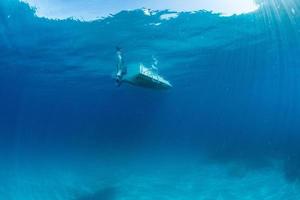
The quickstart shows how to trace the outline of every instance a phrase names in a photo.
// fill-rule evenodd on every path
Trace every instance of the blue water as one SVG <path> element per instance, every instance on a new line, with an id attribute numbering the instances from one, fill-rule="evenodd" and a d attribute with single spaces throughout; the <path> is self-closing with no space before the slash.
<path id="1" fill-rule="evenodd" d="M 55 20 L 37 17 L 33 8 L 16 0 L 0 0 L 0 200 L 127 200 L 142 199 L 177 200 L 181 199 L 214 200 L 255 200 L 259 199 L 282 200 L 300 200 L 300 12 L 300 2 L 296 0 L 261 0 L 259 9 L 252 13 L 227 17 L 205 11 L 193 13 L 182 13 L 176 18 L 164 21 L 159 17 L 171 11 L 160 11 L 148 17 L 142 10 L 125 11 L 97 21 Z M 117 88 L 110 76 L 115 68 L 115 49 L 117 45 L 123 48 L 126 63 L 135 62 L 151 63 L 154 55 L 159 61 L 159 71 L 175 86 L 172 90 L 158 91 L 125 85 Z"/>

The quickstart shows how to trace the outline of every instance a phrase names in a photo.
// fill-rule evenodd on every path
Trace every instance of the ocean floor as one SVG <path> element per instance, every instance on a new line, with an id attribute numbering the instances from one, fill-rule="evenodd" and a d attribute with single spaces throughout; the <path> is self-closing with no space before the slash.
<path id="1" fill-rule="evenodd" d="M 224 164 L 207 162 L 190 158 L 182 159 L 169 159 L 165 158 L 161 160 L 146 161 L 125 159 L 82 159 L 78 160 L 59 160 L 32 162 L 28 161 L 6 165 L 1 165 L 0 178 L 0 199 L 11 200 L 132 200 L 136 199 L 143 200 L 192 200 L 256 200 L 260 199 L 269 200 L 300 200 L 300 184 L 296 182 L 288 182 L 285 178 L 281 168 L 272 166 L 258 169 L 248 169 L 236 163 L 230 163 Z"/>

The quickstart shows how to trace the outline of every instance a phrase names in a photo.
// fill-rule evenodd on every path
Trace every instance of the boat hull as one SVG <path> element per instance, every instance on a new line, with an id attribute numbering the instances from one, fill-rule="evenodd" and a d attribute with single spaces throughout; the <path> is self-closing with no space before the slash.
<path id="1" fill-rule="evenodd" d="M 172 85 L 168 82 L 163 81 L 156 79 L 152 77 L 147 76 L 143 74 L 139 74 L 135 76 L 130 78 L 131 79 L 125 79 L 124 82 L 126 82 L 130 84 L 138 86 L 147 88 L 158 89 L 163 90 L 172 88 Z"/>

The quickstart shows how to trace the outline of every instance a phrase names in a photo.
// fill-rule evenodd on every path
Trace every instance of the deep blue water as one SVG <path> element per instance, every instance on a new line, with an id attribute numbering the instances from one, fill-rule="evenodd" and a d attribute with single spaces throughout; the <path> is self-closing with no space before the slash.
<path id="1" fill-rule="evenodd" d="M 70 19 L 64 20 L 54 20 L 36 17 L 34 9 L 16 0 L 0 0 L 0 196 L 0 200 L 71 199 L 81 200 L 94 199 L 101 200 L 124 199 L 229 199 L 299 199 L 300 193 L 300 2 L 296 0 L 278 0 L 262 1 L 259 9 L 252 13 L 227 17 L 205 11 L 193 13 L 180 13 L 178 18 L 163 20 L 159 17 L 171 11 L 160 11 L 150 16 L 144 14 L 143 10 L 125 11 L 104 19 L 88 22 Z M 115 68 L 115 46 L 122 46 L 126 63 L 135 62 L 151 63 L 153 55 L 159 60 L 159 71 L 175 85 L 173 89 L 166 91 L 158 91 L 125 85 L 116 88 L 111 76 Z"/>

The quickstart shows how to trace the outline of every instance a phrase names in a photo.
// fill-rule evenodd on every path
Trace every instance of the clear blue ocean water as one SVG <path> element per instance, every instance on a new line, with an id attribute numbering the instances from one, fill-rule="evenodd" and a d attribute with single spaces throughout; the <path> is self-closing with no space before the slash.
<path id="1" fill-rule="evenodd" d="M 57 20 L 37 17 L 33 8 L 16 0 L 0 0 L 0 200 L 296 200 L 300 199 L 300 6 L 299 0 L 261 0 L 260 7 L 257 11 L 242 15 L 224 16 L 206 11 L 180 13 L 176 18 L 165 20 L 160 17 L 171 12 L 167 10 L 146 15 L 143 10 L 124 11 L 106 18 L 93 21 L 81 21 L 73 19 Z M 151 63 L 154 55 L 159 61 L 159 70 L 175 87 L 169 91 L 158 91 L 125 85 L 117 88 L 111 77 L 116 65 L 115 46 L 123 47 L 126 63 L 137 62 Z"/>

